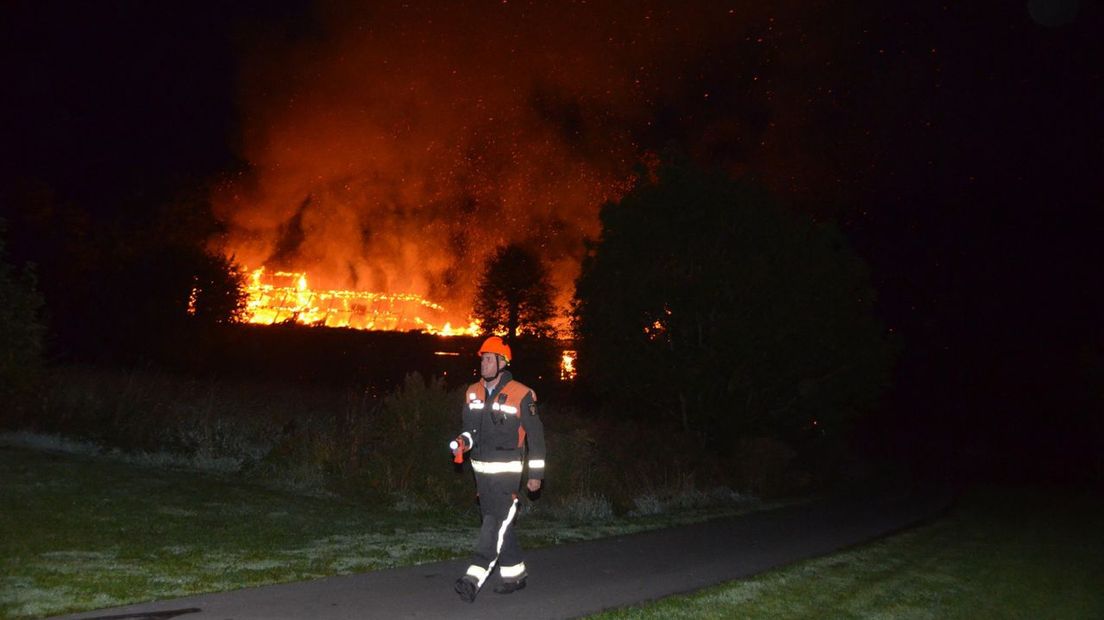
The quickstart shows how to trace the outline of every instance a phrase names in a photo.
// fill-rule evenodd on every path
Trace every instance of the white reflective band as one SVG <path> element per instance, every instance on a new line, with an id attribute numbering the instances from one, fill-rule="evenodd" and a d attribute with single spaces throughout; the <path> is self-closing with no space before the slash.
<path id="1" fill-rule="evenodd" d="M 517 407 L 507 405 L 503 405 L 499 408 L 504 412 L 517 415 L 518 411 Z"/>
<path id="2" fill-rule="evenodd" d="M 474 393 L 469 393 L 468 395 L 469 401 L 476 401 L 477 399 L 477 395 Z"/>
<path id="3" fill-rule="evenodd" d="M 503 578 L 517 578 L 523 576 L 525 573 L 525 566 L 523 562 L 516 565 L 507 567 L 502 565 L 499 569 L 500 576 Z"/>
<path id="4" fill-rule="evenodd" d="M 516 515 L 517 511 L 518 501 L 515 497 L 506 517 L 499 530 L 495 554 L 495 558 L 490 563 L 487 570 L 488 574 L 493 569 L 499 557 L 506 533 Z M 478 587 L 482 587 L 483 582 L 481 579 Z"/>
<path id="5" fill-rule="evenodd" d="M 471 463 L 475 472 L 488 474 L 507 473 L 521 473 L 523 466 L 522 461 L 498 462 L 487 462 L 472 460 Z"/>
<path id="6" fill-rule="evenodd" d="M 496 400 L 492 405 L 492 409 L 496 411 L 500 409 L 500 405 Z"/>
<path id="7" fill-rule="evenodd" d="M 545 459 L 529 459 L 529 465 L 530 469 L 543 469 L 545 466 Z"/>
<path id="8" fill-rule="evenodd" d="M 474 446 L 473 436 L 468 432 L 465 432 L 460 435 L 465 438 L 467 442 L 467 445 L 469 449 Z"/>
<path id="9" fill-rule="evenodd" d="M 484 408 L 484 404 L 482 402 L 478 401 L 474 401 L 469 403 L 469 408 L 474 410 L 477 409 L 482 409 Z"/>
<path id="10" fill-rule="evenodd" d="M 467 575 L 475 578 L 480 586 L 486 578 L 488 574 L 488 570 L 476 565 L 470 565 L 467 570 Z"/>

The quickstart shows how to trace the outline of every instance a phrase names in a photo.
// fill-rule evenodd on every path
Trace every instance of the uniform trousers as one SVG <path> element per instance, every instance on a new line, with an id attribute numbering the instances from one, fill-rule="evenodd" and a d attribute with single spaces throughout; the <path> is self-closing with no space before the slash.
<path id="1" fill-rule="evenodd" d="M 490 474 L 476 473 L 476 483 L 482 519 L 479 537 L 473 559 L 467 573 L 481 587 L 497 566 L 503 582 L 516 582 L 526 577 L 525 567 L 515 529 L 519 509 L 518 492 L 520 485 L 520 474 L 513 472 Z"/>

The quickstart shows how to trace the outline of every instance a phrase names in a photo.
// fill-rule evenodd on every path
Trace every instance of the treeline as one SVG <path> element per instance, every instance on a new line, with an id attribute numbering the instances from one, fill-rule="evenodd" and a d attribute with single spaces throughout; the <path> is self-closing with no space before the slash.
<path id="1" fill-rule="evenodd" d="M 0 401 L 7 403 L 9 408 L 26 399 L 27 394 L 35 389 L 40 378 L 44 332 L 40 317 L 43 300 L 37 289 L 34 270 L 27 266 L 21 271 L 13 269 L 6 261 L 4 241 L 0 235 L 0 344 Z M 0 220 L 0 233 L 4 229 Z"/>
<path id="2" fill-rule="evenodd" d="M 768 437 L 822 453 L 821 458 L 838 458 L 855 423 L 875 410 L 891 381 L 896 345 L 875 313 L 876 296 L 866 266 L 836 227 L 784 208 L 759 188 L 676 161 L 646 172 L 635 188 L 619 202 L 607 204 L 601 210 L 602 235 L 590 248 L 577 284 L 574 323 L 579 351 L 579 375 L 613 414 L 650 423 L 666 432 L 693 436 L 706 451 L 725 452 L 743 438 Z"/>
<path id="3" fill-rule="evenodd" d="M 33 265 L 37 288 L 46 303 L 39 319 L 48 328 L 47 355 L 53 360 L 132 362 L 149 356 L 165 344 L 161 339 L 211 325 L 234 322 L 245 308 L 244 278 L 232 260 L 208 249 L 208 243 L 220 233 L 220 225 L 200 192 L 152 197 L 130 196 L 109 207 L 67 199 L 40 185 L 21 185 L 4 189 L 2 218 L 6 221 L 7 260 L 14 265 Z"/>

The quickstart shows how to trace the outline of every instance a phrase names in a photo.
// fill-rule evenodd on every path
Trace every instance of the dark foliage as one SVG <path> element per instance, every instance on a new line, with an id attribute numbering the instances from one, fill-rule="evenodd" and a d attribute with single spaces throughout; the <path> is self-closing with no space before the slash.
<path id="1" fill-rule="evenodd" d="M 580 377 L 620 415 L 638 417 L 693 434 L 716 449 L 725 449 L 742 436 L 841 437 L 850 421 L 873 406 L 889 383 L 893 356 L 891 343 L 872 313 L 874 296 L 864 263 L 851 251 L 837 230 L 781 208 L 756 189 L 681 163 L 664 165 L 620 201 L 602 207 L 602 237 L 591 249 L 577 284 L 574 323 L 578 340 Z"/>
<path id="2" fill-rule="evenodd" d="M 193 288 L 189 303 L 188 312 L 197 320 L 204 323 L 235 323 L 244 320 L 247 307 L 248 296 L 245 290 L 245 275 L 240 266 L 232 259 L 218 254 L 204 253 L 195 257 L 193 268 Z"/>
<path id="3" fill-rule="evenodd" d="M 3 237 L 3 223 L 0 219 L 0 399 L 10 404 L 13 398 L 31 389 L 37 380 L 42 361 L 44 330 L 39 316 L 43 303 L 41 295 L 37 291 L 33 269 L 27 268 L 18 274 L 6 261 L 5 248 Z M 0 412 L 1 417 L 8 412 Z"/>
<path id="4" fill-rule="evenodd" d="M 458 505 L 469 499 L 471 491 L 468 480 L 456 475 L 453 467 L 448 467 L 447 442 L 458 432 L 462 393 L 456 390 L 448 391 L 440 378 L 425 379 L 418 373 L 410 373 L 395 390 L 382 399 L 367 430 L 366 449 L 369 453 L 367 478 L 373 487 L 430 500 L 437 505 Z"/>
<path id="5" fill-rule="evenodd" d="M 546 268 L 536 254 L 520 244 L 511 244 L 498 249 L 490 260 L 488 267 L 479 284 L 473 313 L 486 333 L 505 332 L 510 339 L 519 335 L 544 336 L 550 335 L 552 331 L 551 323 L 555 315 L 552 290 Z"/>
<path id="6" fill-rule="evenodd" d="M 183 194 L 157 208 L 147 207 L 140 217 L 125 219 L 98 219 L 90 216 L 81 206 L 63 202 L 46 186 L 29 184 L 5 190 L 4 207 L 10 215 L 10 249 L 16 261 L 36 264 L 55 356 L 82 359 L 145 359 L 186 342 L 214 324 L 238 321 L 245 307 L 244 277 L 233 261 L 208 250 L 206 245 L 218 228 L 204 199 Z"/>

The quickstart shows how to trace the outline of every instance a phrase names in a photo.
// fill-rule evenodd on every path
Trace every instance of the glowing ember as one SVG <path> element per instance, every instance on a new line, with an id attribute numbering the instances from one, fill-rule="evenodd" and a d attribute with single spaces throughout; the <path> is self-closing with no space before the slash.
<path id="1" fill-rule="evenodd" d="M 441 306 L 414 294 L 397 294 L 342 290 L 312 290 L 309 286 L 307 274 L 303 272 L 268 272 L 262 267 L 252 272 L 246 288 L 249 296 L 246 315 L 247 322 L 260 324 L 297 323 L 307 325 L 390 331 L 419 331 L 446 336 L 479 334 L 479 324 L 473 321 L 462 327 L 455 327 L 447 319 L 446 310 Z"/>

